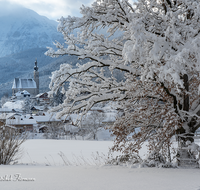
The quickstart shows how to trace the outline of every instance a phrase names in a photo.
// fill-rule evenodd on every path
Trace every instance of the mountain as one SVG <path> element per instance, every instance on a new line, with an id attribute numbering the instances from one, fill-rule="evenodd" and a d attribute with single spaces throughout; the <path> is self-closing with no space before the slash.
<path id="1" fill-rule="evenodd" d="M 48 86 L 50 79 L 51 72 L 59 68 L 60 60 L 65 62 L 64 57 L 58 59 L 54 59 L 43 54 L 47 51 L 47 46 L 54 47 L 53 43 L 55 40 L 63 42 L 63 38 L 61 34 L 57 31 L 57 27 L 58 23 L 43 16 L 39 15 L 32 10 L 22 7 L 22 6 L 4 1 L 0 1 L 0 97 L 6 93 L 11 95 L 12 91 L 12 83 L 15 77 L 19 77 L 23 78 L 28 76 L 33 78 L 33 69 L 35 60 L 37 57 L 41 79 L 40 81 L 41 91 L 48 90 Z M 53 64 L 55 65 L 50 67 L 47 65 L 51 65 Z M 45 67 L 47 71 L 42 68 Z"/>
<path id="2" fill-rule="evenodd" d="M 4 2 L 3 5 L 0 1 L 0 29 L 1 27 L 0 34 L 0 57 L 15 53 L 18 53 L 22 51 L 34 48 L 42 48 L 48 46 L 53 46 L 53 41 L 57 40 L 59 41 L 63 39 L 61 34 L 57 32 L 57 27 L 58 23 L 43 16 L 38 15 L 37 13 L 32 10 L 25 8 L 21 6 Z"/>

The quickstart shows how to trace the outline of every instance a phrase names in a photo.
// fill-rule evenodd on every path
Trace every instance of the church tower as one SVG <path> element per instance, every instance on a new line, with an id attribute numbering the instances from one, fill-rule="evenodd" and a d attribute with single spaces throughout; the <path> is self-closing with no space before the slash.
<path id="1" fill-rule="evenodd" d="M 37 89 L 36 90 L 36 95 L 39 94 L 39 75 L 37 63 L 37 59 L 36 58 L 34 69 L 34 80 L 36 84 Z"/>

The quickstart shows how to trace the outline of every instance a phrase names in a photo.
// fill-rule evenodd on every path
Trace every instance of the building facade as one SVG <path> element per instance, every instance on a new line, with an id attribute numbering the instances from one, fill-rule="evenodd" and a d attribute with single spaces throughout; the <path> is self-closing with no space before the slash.
<path id="1" fill-rule="evenodd" d="M 13 83 L 12 90 L 12 95 L 16 95 L 14 94 L 20 91 L 24 91 L 24 90 L 28 92 L 32 95 L 36 95 L 39 94 L 39 75 L 37 63 L 37 59 L 35 62 L 34 71 L 34 79 L 27 79 L 15 78 Z"/>

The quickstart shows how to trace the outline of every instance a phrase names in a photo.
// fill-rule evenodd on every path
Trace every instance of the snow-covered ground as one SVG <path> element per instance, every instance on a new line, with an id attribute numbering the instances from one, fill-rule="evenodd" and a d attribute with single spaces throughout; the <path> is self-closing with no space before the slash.
<path id="1" fill-rule="evenodd" d="M 5 190 L 52 190 L 130 190 L 200 190 L 200 169 L 169 169 L 147 168 L 136 168 L 117 166 L 106 166 L 97 163 L 99 159 L 96 155 L 97 161 L 94 160 L 97 150 L 100 156 L 106 155 L 109 149 L 112 145 L 112 141 L 87 141 L 65 140 L 39 140 L 35 139 L 33 140 L 28 140 L 23 144 L 24 156 L 19 161 L 18 165 L 0 166 L 0 189 Z M 68 161 L 73 164 L 67 167 L 58 153 L 61 152 L 68 158 Z M 25 178 L 31 181 L 19 181 Z M 83 164 L 83 160 L 88 164 Z M 3 181 L 7 178 L 8 181 Z"/>
<path id="2" fill-rule="evenodd" d="M 106 157 L 107 153 L 109 152 L 109 148 L 113 145 L 113 141 L 90 141 L 68 140 L 62 140 L 34 139 L 32 140 L 27 140 L 22 146 L 23 151 L 24 153 L 23 157 L 19 160 L 19 163 L 28 164 L 32 163 L 33 164 L 48 165 L 55 166 L 62 166 L 65 164 L 64 163 L 59 153 L 63 153 L 67 159 L 71 162 L 72 165 L 80 165 L 83 161 L 82 157 L 90 165 L 95 165 L 93 158 L 97 155 L 97 151 L 101 157 Z"/>

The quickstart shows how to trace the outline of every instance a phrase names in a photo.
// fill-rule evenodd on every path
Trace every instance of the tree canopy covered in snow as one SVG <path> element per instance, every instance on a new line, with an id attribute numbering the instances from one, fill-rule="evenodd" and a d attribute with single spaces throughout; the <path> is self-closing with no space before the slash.
<path id="1" fill-rule="evenodd" d="M 170 140 L 173 135 L 177 134 L 182 146 L 187 146 L 187 140 L 193 142 L 193 138 L 195 131 L 200 127 L 200 106 L 199 102 L 200 86 L 200 80 L 199 76 L 200 66 L 200 0 L 139 0 L 132 5 L 126 0 L 97 0 L 90 7 L 82 6 L 81 9 L 82 18 L 67 16 L 69 17 L 59 19 L 59 24 L 58 29 L 63 35 L 66 44 L 55 43 L 57 50 L 50 48 L 46 54 L 53 57 L 68 54 L 77 56 L 81 59 L 90 59 L 84 66 L 77 63 L 77 67 L 73 68 L 68 64 L 62 64 L 59 70 L 52 73 L 50 88 L 52 94 L 56 92 L 61 88 L 66 97 L 65 102 L 52 110 L 59 111 L 58 117 L 77 111 L 84 115 L 94 105 L 99 102 L 106 101 L 116 101 L 124 112 L 123 116 L 117 120 L 112 130 L 117 137 L 114 149 L 123 151 L 126 153 L 136 152 L 140 149 L 143 142 L 149 139 L 149 148 L 150 152 L 154 151 L 162 153 L 166 156 L 166 150 L 170 145 Z M 113 70 L 119 70 L 124 73 L 124 80 L 119 82 L 113 74 Z M 105 72 L 108 68 L 111 73 L 110 77 L 105 77 Z M 70 82 L 69 90 L 64 88 L 66 81 Z M 127 135 L 131 135 L 135 141 L 127 141 Z M 107 29 L 107 34 L 101 33 L 101 28 Z"/>

